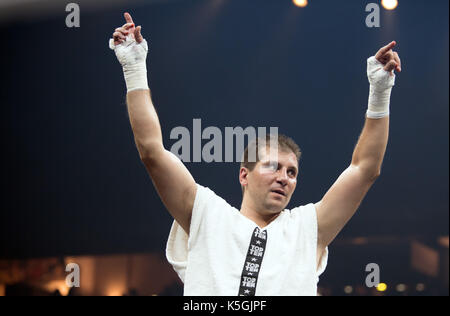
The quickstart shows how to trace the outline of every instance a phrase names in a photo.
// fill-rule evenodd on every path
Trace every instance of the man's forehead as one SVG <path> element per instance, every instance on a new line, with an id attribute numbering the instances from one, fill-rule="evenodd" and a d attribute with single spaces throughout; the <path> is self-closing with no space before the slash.
<path id="1" fill-rule="evenodd" d="M 281 163 L 286 164 L 292 165 L 297 167 L 298 163 L 296 156 L 293 152 L 289 151 L 280 150 L 274 149 L 270 149 L 265 150 L 261 150 L 260 153 L 260 162 L 276 161 Z"/>

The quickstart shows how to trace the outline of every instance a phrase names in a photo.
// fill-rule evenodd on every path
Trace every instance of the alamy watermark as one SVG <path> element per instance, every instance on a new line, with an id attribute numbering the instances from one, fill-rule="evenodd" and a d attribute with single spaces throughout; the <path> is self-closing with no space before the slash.
<path id="1" fill-rule="evenodd" d="M 365 283 L 368 288 L 377 287 L 380 283 L 380 268 L 378 264 L 374 263 L 370 263 L 366 265 L 365 271 L 370 273 L 366 276 Z"/>
<path id="2" fill-rule="evenodd" d="M 368 3 L 365 9 L 366 12 L 370 12 L 370 13 L 366 18 L 365 22 L 367 27 L 369 28 L 373 28 L 374 27 L 379 28 L 380 26 L 380 8 L 378 4 L 376 3 Z"/>
<path id="3" fill-rule="evenodd" d="M 370 13 L 366 18 L 365 23 L 368 28 L 374 28 L 372 27 L 380 28 L 380 6 L 376 3 L 368 3 L 365 8 L 365 11 Z M 70 13 L 66 17 L 65 23 L 68 28 L 76 27 L 76 28 L 80 27 L 80 6 L 76 3 L 70 3 L 66 5 L 65 11 Z"/>
<path id="4" fill-rule="evenodd" d="M 71 272 L 67 275 L 65 280 L 67 287 L 71 288 L 74 287 L 80 287 L 80 268 L 78 264 L 74 263 L 70 263 L 66 265 L 65 272 Z"/>
<path id="5" fill-rule="evenodd" d="M 67 27 L 70 28 L 76 27 L 76 28 L 80 27 L 80 8 L 78 4 L 76 3 L 69 3 L 68 5 L 67 3 L 65 10 L 66 12 L 70 12 L 66 17 L 66 18 L 65 22 Z"/>
<path id="6" fill-rule="evenodd" d="M 245 139 L 247 138 L 249 144 L 258 137 L 259 148 L 267 148 L 276 155 L 278 151 L 278 127 L 270 127 L 268 132 L 266 127 L 246 127 L 245 129 L 241 127 L 225 127 L 225 137 L 219 128 L 211 126 L 202 130 L 201 119 L 193 119 L 193 124 L 192 133 L 185 127 L 176 127 L 171 130 L 170 135 L 170 139 L 176 139 L 177 140 L 171 147 L 170 151 L 184 162 L 241 162 L 245 148 Z M 248 162 L 257 162 L 256 148 L 253 146 L 248 147 Z M 267 134 L 271 135 L 269 143 L 265 144 Z M 210 140 L 205 144 L 202 146 L 202 140 Z M 272 156 L 270 159 L 277 160 L 277 159 Z M 191 156 L 191 147 L 192 149 L 192 159 Z M 223 148 L 225 152 L 223 156 Z"/>

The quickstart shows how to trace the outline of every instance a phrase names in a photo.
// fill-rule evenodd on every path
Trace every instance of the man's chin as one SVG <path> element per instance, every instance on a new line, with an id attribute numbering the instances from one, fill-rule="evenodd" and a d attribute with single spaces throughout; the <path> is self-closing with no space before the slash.
<path id="1" fill-rule="evenodd" d="M 287 204 L 281 201 L 270 201 L 267 205 L 266 209 L 271 213 L 274 214 L 279 213 L 284 210 L 287 205 Z"/>

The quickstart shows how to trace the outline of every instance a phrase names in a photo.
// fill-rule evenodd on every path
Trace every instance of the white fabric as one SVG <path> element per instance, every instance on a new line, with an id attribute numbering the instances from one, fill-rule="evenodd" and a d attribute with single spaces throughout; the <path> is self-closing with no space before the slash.
<path id="1" fill-rule="evenodd" d="M 189 237 L 175 220 L 172 226 L 167 244 L 166 255 L 168 260 L 184 283 L 184 296 L 238 296 L 242 273 L 252 234 L 257 225 L 234 208 L 208 188 L 198 185 L 193 209 Z M 316 296 L 319 276 L 325 269 L 328 256 L 328 248 L 324 252 L 317 270 L 317 219 L 314 204 L 309 204 L 289 210 L 285 210 L 272 222 L 261 230 L 267 230 L 267 242 L 257 282 L 256 291 L 257 296 L 295 295 L 302 296 Z"/>
<path id="2" fill-rule="evenodd" d="M 118 60 L 122 66 L 128 92 L 136 90 L 149 89 L 147 78 L 146 59 L 148 50 L 148 46 L 145 38 L 139 45 L 129 34 L 123 44 L 115 45 L 113 39 L 110 39 L 109 44 L 110 49 L 114 50 Z"/>
<path id="3" fill-rule="evenodd" d="M 370 89 L 368 107 L 366 114 L 368 118 L 378 119 L 390 115 L 389 105 L 390 107 L 390 99 L 392 88 L 395 84 L 395 74 L 389 72 L 384 69 L 384 65 L 373 56 L 367 60 L 367 74 L 370 85 Z"/>

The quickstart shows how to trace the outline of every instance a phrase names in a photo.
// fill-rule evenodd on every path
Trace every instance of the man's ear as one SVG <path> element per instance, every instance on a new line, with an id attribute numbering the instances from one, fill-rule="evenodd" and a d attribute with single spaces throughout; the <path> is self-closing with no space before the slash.
<path id="1" fill-rule="evenodd" d="M 245 167 L 241 167 L 240 169 L 239 178 L 240 184 L 245 187 L 248 183 L 248 178 L 249 170 Z"/>

